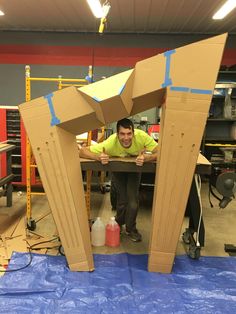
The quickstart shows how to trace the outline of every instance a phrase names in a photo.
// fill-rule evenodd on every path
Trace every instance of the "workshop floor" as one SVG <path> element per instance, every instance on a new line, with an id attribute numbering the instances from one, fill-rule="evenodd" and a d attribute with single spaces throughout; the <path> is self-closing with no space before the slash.
<path id="1" fill-rule="evenodd" d="M 235 198 L 225 209 L 219 209 L 218 205 L 218 201 L 212 198 L 214 208 L 210 207 L 208 199 L 208 185 L 203 182 L 201 190 L 203 210 L 203 216 L 205 227 L 205 246 L 201 251 L 201 255 L 210 256 L 229 256 L 224 250 L 224 243 L 236 245 L 236 234 L 235 230 L 236 222 L 236 202 Z M 151 193 L 147 191 L 142 191 L 140 199 L 140 209 L 137 221 L 137 226 L 140 232 L 143 236 L 143 241 L 139 243 L 134 243 L 128 239 L 125 235 L 121 235 L 121 244 L 119 248 L 97 247 L 93 249 L 94 253 L 114 253 L 127 252 L 132 254 L 147 253 L 151 221 Z M 47 200 L 45 196 L 32 196 L 33 218 L 37 221 L 36 233 L 42 236 L 51 237 L 55 236 L 56 229 Z M 9 208 L 5 207 L 5 197 L 0 198 L 0 235 L 4 230 L 8 223 L 12 223 L 13 220 L 24 212 L 26 208 L 26 193 L 14 192 L 13 199 L 13 207 Z M 97 191 L 93 191 L 91 195 L 91 218 L 102 217 L 103 222 L 107 223 L 110 217 L 115 214 L 111 209 L 109 193 L 102 194 L 98 188 Z M 181 237 L 177 249 L 177 254 L 185 254 L 185 249 Z M 188 219 L 184 218 L 183 232 L 188 225 Z"/>

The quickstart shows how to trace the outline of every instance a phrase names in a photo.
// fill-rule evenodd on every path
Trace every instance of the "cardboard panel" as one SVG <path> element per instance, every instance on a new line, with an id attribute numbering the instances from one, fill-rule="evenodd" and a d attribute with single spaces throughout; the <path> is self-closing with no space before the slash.
<path id="1" fill-rule="evenodd" d="M 67 259 L 70 269 L 76 271 L 89 271 L 94 269 L 90 240 L 90 235 L 83 186 L 80 164 L 75 136 L 71 133 L 56 126 L 51 126 L 48 119 L 43 120 L 32 114 L 35 108 L 38 114 L 38 106 L 28 106 L 20 105 L 20 111 L 23 118 L 26 129 L 30 139 L 33 151 L 38 167 L 39 171 L 58 231 Z"/>
<path id="2" fill-rule="evenodd" d="M 144 60 L 137 63 L 135 67 L 135 77 L 133 95 L 133 99 L 153 92 L 162 88 L 168 87 L 187 88 L 190 90 L 209 90 L 213 91 L 219 68 L 223 52 L 222 47 L 225 43 L 226 37 L 226 33 L 209 39 L 204 40 L 179 48 L 175 49 Z M 201 92 L 196 94 L 193 93 L 193 97 L 197 98 L 201 97 Z"/>
<path id="3" fill-rule="evenodd" d="M 107 124 L 118 120 L 130 115 L 131 111 L 133 107 L 132 95 L 134 76 L 134 70 L 129 70 L 122 73 L 103 80 L 83 87 L 78 90 L 84 97 L 90 105 L 95 111 L 98 106 L 100 108 L 102 117 L 104 124 Z"/>
<path id="4" fill-rule="evenodd" d="M 215 84 L 215 80 L 218 74 L 220 64 L 219 59 L 221 60 L 223 52 L 222 45 L 224 45 L 226 37 L 224 33 L 223 35 L 216 36 L 209 39 L 204 40 L 176 49 L 176 52 L 171 56 L 170 75 L 173 82 L 173 86 L 183 86 L 195 89 L 204 89 L 213 91 Z"/>
<path id="5" fill-rule="evenodd" d="M 43 97 L 40 97 L 29 102 L 24 103 L 19 106 L 21 114 L 27 119 L 26 128 L 31 129 L 30 133 L 39 131 L 36 127 L 36 125 L 45 126 L 53 126 L 62 124 L 64 129 L 76 135 L 92 129 L 94 125 L 104 125 L 104 121 L 99 121 L 100 115 L 99 110 L 101 109 L 98 107 L 96 112 L 88 103 L 80 93 L 78 93 L 77 88 L 72 86 L 64 89 L 56 91 Z"/>
<path id="6" fill-rule="evenodd" d="M 170 273 L 172 269 L 172 267 L 174 260 L 175 254 L 159 252 L 154 252 L 150 251 L 150 255 L 148 263 L 148 270 L 151 272 L 156 272 L 156 268 L 157 269 L 162 273 Z"/>
<path id="7" fill-rule="evenodd" d="M 164 267 L 162 262 L 159 261 L 159 257 L 166 253 L 171 255 L 163 255 L 167 258 L 175 253 L 181 230 L 185 210 L 192 181 L 194 172 L 198 157 L 199 149 L 207 117 L 207 112 L 197 112 L 194 110 L 200 102 L 202 107 L 209 108 L 209 101 L 205 100 L 194 100 L 186 93 L 184 103 L 188 108 L 187 112 L 182 108 L 180 99 L 183 98 L 182 94 L 179 99 L 175 97 L 168 97 L 173 95 L 168 88 L 166 104 L 163 108 L 161 140 L 161 151 L 158 162 L 158 168 L 155 187 L 155 196 L 153 204 L 152 226 L 152 230 L 150 242 L 149 271 L 160 271 Z M 170 266 L 171 261 L 165 261 Z"/>
<path id="8" fill-rule="evenodd" d="M 136 63 L 135 68 L 135 77 L 133 91 L 133 98 L 137 98 L 141 96 L 155 92 L 163 88 L 162 84 L 163 84 L 165 76 L 166 67 L 164 54 L 159 54 L 159 55 L 146 59 Z"/>
<path id="9" fill-rule="evenodd" d="M 100 102 L 106 99 L 111 98 L 120 94 L 134 70 L 132 69 L 131 69 L 102 80 L 82 87 L 78 89 L 83 93 L 86 94 L 91 97 L 89 98 L 96 99 Z"/>
<path id="10" fill-rule="evenodd" d="M 155 91 L 148 94 L 133 98 L 133 107 L 131 112 L 130 115 L 134 115 L 136 114 L 152 108 L 155 107 L 159 107 L 163 104 L 165 97 L 166 93 L 166 89 L 160 89 L 162 90 Z"/>

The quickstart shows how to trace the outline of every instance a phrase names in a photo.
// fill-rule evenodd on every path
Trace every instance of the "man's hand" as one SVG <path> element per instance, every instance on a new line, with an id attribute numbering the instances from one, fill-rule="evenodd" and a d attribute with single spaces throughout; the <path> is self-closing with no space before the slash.
<path id="1" fill-rule="evenodd" d="M 109 154 L 108 156 L 105 152 L 105 148 L 103 148 L 103 152 L 99 155 L 99 159 L 100 161 L 103 165 L 108 164 L 109 160 Z"/>
<path id="2" fill-rule="evenodd" d="M 136 159 L 136 165 L 139 166 L 143 166 L 145 159 L 144 153 L 146 149 L 144 147 L 144 151 L 143 149 L 139 154 Z"/>

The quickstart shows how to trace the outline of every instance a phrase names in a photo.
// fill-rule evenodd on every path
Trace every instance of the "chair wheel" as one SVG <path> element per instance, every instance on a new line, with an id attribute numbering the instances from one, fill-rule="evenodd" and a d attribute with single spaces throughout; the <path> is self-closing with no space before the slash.
<path id="1" fill-rule="evenodd" d="M 31 231 L 34 231 L 36 228 L 36 224 L 35 220 L 30 219 L 27 224 L 27 229 Z"/>

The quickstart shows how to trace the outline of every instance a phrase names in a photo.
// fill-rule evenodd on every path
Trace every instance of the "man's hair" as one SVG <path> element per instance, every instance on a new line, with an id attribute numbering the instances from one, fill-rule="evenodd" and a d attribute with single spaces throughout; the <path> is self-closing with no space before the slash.
<path id="1" fill-rule="evenodd" d="M 120 127 L 126 128 L 127 129 L 131 129 L 134 133 L 134 125 L 132 121 L 126 118 L 122 119 L 117 122 L 116 130 L 117 128 L 117 134 L 119 131 Z"/>

